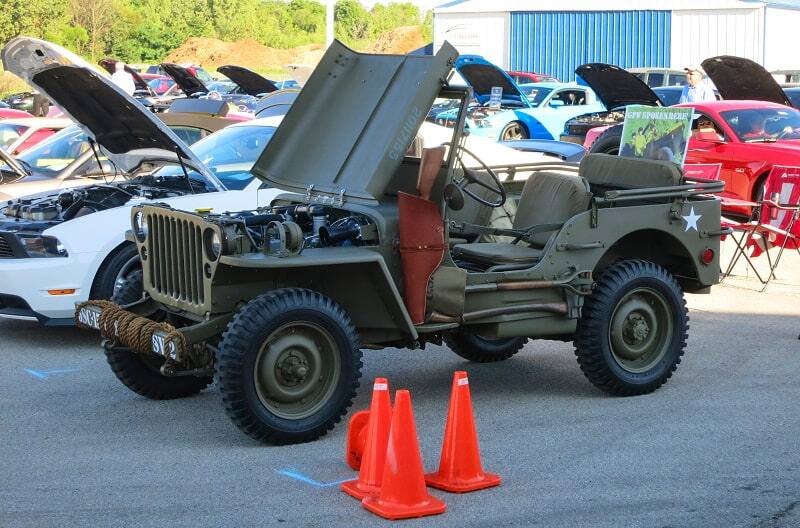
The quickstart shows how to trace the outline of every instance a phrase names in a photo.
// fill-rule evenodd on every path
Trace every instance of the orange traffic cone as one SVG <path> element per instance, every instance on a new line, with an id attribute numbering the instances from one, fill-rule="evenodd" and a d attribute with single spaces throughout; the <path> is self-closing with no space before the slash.
<path id="1" fill-rule="evenodd" d="M 481 461 L 468 381 L 466 372 L 456 371 L 453 378 L 450 403 L 446 425 L 439 468 L 437 472 L 426 475 L 425 481 L 429 486 L 451 492 L 463 493 L 500 485 L 501 477 L 483 471 Z"/>
<path id="2" fill-rule="evenodd" d="M 368 496 L 361 501 L 364 508 L 384 518 L 393 520 L 420 517 L 444 513 L 446 509 L 445 503 L 429 494 L 426 488 L 409 390 L 398 390 L 396 394 L 381 488 L 379 496 Z"/>
<path id="3" fill-rule="evenodd" d="M 391 406 L 387 378 L 376 378 L 374 384 L 365 441 L 360 466 L 358 479 L 345 482 L 341 486 L 342 491 L 360 500 L 369 494 L 379 494 L 383 473 L 391 420 Z"/>
<path id="4" fill-rule="evenodd" d="M 345 456 L 347 465 L 355 471 L 359 471 L 366 441 L 367 426 L 369 422 L 369 410 L 361 410 L 353 414 L 349 421 L 347 435 Z"/>

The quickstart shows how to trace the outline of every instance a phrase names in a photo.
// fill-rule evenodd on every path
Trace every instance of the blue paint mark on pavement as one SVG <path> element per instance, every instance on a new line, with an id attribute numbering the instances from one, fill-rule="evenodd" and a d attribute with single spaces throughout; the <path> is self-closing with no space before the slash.
<path id="1" fill-rule="evenodd" d="M 49 378 L 50 375 L 59 374 L 72 373 L 77 372 L 81 369 L 74 368 L 70 369 L 58 369 L 45 371 L 41 371 L 25 368 L 25 372 L 39 379 L 45 380 Z"/>
<path id="2" fill-rule="evenodd" d="M 300 473 L 300 472 L 289 469 L 283 469 L 279 470 L 276 470 L 277 473 L 303 482 L 318 488 L 326 488 L 336 486 L 353 479 L 346 479 L 325 483 L 317 481 Z"/>

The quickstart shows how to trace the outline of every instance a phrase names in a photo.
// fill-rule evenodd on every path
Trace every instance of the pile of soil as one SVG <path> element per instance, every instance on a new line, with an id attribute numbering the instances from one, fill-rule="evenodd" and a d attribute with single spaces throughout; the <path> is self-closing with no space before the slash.
<path id="1" fill-rule="evenodd" d="M 215 38 L 193 37 L 188 39 L 179 47 L 171 52 L 165 60 L 170 62 L 198 64 L 208 69 L 212 69 L 225 64 L 234 64 L 253 69 L 262 69 L 280 70 L 289 64 L 306 64 L 310 66 L 316 65 L 323 53 L 323 45 L 309 45 L 288 49 L 278 49 L 265 46 L 254 40 L 248 39 L 235 42 L 225 42 Z"/>
<path id="2" fill-rule="evenodd" d="M 372 53 L 399 54 L 405 54 L 415 50 L 427 44 L 423 37 L 420 26 L 403 26 L 390 31 L 382 35 L 374 42 L 367 47 L 365 51 Z"/>
<path id="3" fill-rule="evenodd" d="M 165 61 L 179 63 L 188 63 L 200 65 L 207 69 L 212 70 L 221 65 L 230 64 L 238 65 L 257 70 L 285 70 L 287 65 L 303 65 L 313 68 L 319 61 L 324 52 L 324 46 L 320 44 L 306 45 L 288 49 L 270 48 L 250 39 L 233 42 L 225 42 L 215 38 L 191 37 L 166 57 Z M 403 26 L 388 32 L 367 47 L 365 51 L 372 53 L 405 54 L 425 45 L 420 26 Z"/>

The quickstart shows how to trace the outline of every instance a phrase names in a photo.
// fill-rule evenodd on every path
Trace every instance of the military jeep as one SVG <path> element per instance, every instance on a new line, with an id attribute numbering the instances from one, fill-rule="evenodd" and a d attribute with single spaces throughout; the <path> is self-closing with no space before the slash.
<path id="1" fill-rule="evenodd" d="M 133 207 L 131 233 L 143 262 L 143 284 L 122 289 L 116 302 L 88 302 L 76 311 L 79 325 L 100 329 L 111 370 L 132 390 L 151 399 L 194 395 L 216 378 L 227 415 L 247 435 L 270 444 L 310 441 L 328 432 L 348 410 L 360 381 L 362 350 L 389 347 L 412 349 L 444 343 L 467 360 L 486 363 L 511 358 L 531 337 L 574 341 L 579 366 L 591 383 L 614 396 L 651 393 L 668 380 L 683 356 L 689 322 L 683 292 L 708 292 L 719 274 L 720 204 L 709 194 L 722 189 L 720 182 L 686 181 L 679 167 L 668 163 L 591 154 L 579 166 L 561 163 L 485 165 L 465 146 L 464 121 L 470 90 L 447 84 L 457 52 L 446 43 L 435 57 L 358 54 L 334 42 L 253 169 L 257 176 L 287 192 L 261 210 L 219 214 L 187 212 L 156 204 Z M 458 100 L 459 122 L 445 145 L 419 145 L 414 137 L 436 97 Z"/>

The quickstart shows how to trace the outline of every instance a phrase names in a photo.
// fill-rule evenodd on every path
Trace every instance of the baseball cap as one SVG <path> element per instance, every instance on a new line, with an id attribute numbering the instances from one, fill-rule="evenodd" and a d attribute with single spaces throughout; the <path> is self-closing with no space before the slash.
<path id="1" fill-rule="evenodd" d="M 684 68 L 684 69 L 687 73 L 695 71 L 700 73 L 701 75 L 705 75 L 705 73 L 702 67 L 694 64 L 689 66 Z"/>

